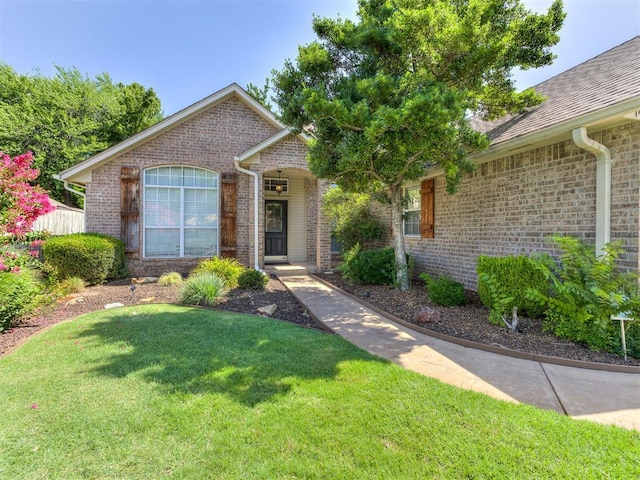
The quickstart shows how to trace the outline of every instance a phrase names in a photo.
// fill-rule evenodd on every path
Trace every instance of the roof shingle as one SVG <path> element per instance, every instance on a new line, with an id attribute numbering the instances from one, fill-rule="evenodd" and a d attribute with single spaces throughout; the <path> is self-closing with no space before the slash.
<path id="1" fill-rule="evenodd" d="M 506 116 L 491 122 L 485 122 L 476 117 L 471 120 L 474 129 L 487 134 L 493 146 L 613 105 L 640 95 L 640 35 L 626 42 L 535 86 L 535 91 L 547 98 L 544 102 L 522 114 Z"/>

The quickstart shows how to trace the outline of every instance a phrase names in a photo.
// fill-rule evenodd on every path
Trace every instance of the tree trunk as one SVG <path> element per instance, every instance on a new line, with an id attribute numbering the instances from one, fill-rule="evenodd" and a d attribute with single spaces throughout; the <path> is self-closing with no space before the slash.
<path id="1" fill-rule="evenodd" d="M 402 196 L 403 190 L 402 185 L 390 187 L 391 212 L 392 234 L 393 245 L 395 253 L 396 271 L 396 278 L 397 288 L 402 291 L 408 291 L 409 287 L 408 268 L 404 241 L 403 222 L 403 200 Z"/>

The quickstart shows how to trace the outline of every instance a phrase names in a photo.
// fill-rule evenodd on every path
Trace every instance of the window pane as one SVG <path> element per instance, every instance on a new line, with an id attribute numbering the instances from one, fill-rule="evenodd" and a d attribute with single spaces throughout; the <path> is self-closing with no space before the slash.
<path id="1" fill-rule="evenodd" d="M 405 190 L 405 197 L 406 203 L 405 210 L 420 210 L 420 189 L 419 185 L 414 187 L 410 187 Z"/>
<path id="2" fill-rule="evenodd" d="M 190 226 L 217 227 L 217 191 L 213 190 L 195 189 L 185 189 L 184 194 L 184 227 Z"/>
<path id="3" fill-rule="evenodd" d="M 405 212 L 404 229 L 405 235 L 420 235 L 420 211 L 413 211 L 411 212 Z"/>
<path id="4" fill-rule="evenodd" d="M 180 225 L 180 189 L 172 188 L 146 187 L 145 192 L 144 210 L 145 214 L 145 226 L 150 227 L 176 227 Z"/>
<path id="5" fill-rule="evenodd" d="M 180 253 L 179 247 L 180 241 L 180 230 L 177 228 L 173 229 L 165 228 L 145 228 L 145 256 L 150 257 L 178 257 Z"/>
<path id="6" fill-rule="evenodd" d="M 265 222 L 265 228 L 266 232 L 273 233 L 278 233 L 283 231 L 283 208 L 281 204 L 271 203 L 266 203 Z"/>
<path id="7" fill-rule="evenodd" d="M 195 186 L 195 180 L 196 176 L 195 169 L 191 167 L 184 167 L 183 170 L 183 185 L 186 186 Z"/>
<path id="8" fill-rule="evenodd" d="M 217 255 L 217 229 L 213 228 L 200 228 L 196 229 L 190 228 L 185 228 L 184 233 L 184 244 L 185 242 L 184 253 L 184 257 L 209 257 Z"/>

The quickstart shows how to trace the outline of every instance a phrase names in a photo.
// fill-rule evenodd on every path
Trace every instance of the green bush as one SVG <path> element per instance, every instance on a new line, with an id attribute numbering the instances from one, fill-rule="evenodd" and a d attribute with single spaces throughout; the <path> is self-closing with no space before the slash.
<path id="1" fill-rule="evenodd" d="M 17 322 L 22 317 L 32 311 L 37 304 L 37 299 L 40 289 L 37 272 L 31 268 L 23 267 L 16 273 L 11 273 L 7 271 L 0 272 L 0 332 Z"/>
<path id="2" fill-rule="evenodd" d="M 127 275 L 126 268 L 123 243 L 115 238 L 100 234 L 93 234 L 79 233 L 50 238 L 43 246 L 45 269 L 59 279 L 63 279 L 71 277 L 78 277 L 84 280 L 89 284 L 100 284 L 109 279 L 123 278 Z"/>
<path id="3" fill-rule="evenodd" d="M 107 280 L 112 280 L 126 278 L 128 275 L 128 271 L 126 263 L 125 245 L 123 241 L 105 234 L 95 233 L 85 233 L 84 235 L 97 237 L 108 241 L 112 246 L 114 250 L 114 260 L 107 277 Z"/>
<path id="4" fill-rule="evenodd" d="M 387 248 L 379 250 L 361 250 L 359 244 L 346 253 L 344 257 L 344 262 L 340 265 L 340 270 L 344 278 L 353 283 L 358 284 L 385 285 L 392 285 L 395 281 L 396 266 L 394 248 Z"/>
<path id="5" fill-rule="evenodd" d="M 213 273 L 223 280 L 224 280 L 226 287 L 231 289 L 237 286 L 239 277 L 246 268 L 236 260 L 232 258 L 213 257 L 209 259 L 201 260 L 194 270 L 193 268 L 192 274 L 207 273 Z"/>
<path id="6" fill-rule="evenodd" d="M 501 316 L 511 314 L 513 307 L 518 307 L 518 314 L 536 318 L 544 315 L 544 306 L 528 297 L 527 293 L 531 288 L 537 291 L 546 292 L 548 282 L 545 276 L 536 266 L 536 262 L 525 256 L 492 257 L 486 256 L 479 256 L 477 262 L 476 271 L 478 275 L 478 293 L 481 300 L 491 311 L 490 319 L 495 323 L 502 325 Z"/>
<path id="7" fill-rule="evenodd" d="M 211 307 L 219 304 L 225 293 L 225 285 L 224 281 L 214 273 L 201 272 L 190 275 L 181 287 L 179 293 L 179 298 L 181 303 L 191 305 L 197 305 Z"/>
<path id="8" fill-rule="evenodd" d="M 442 276 L 434 278 L 426 273 L 421 273 L 420 278 L 425 281 L 429 299 L 433 302 L 440 305 L 449 307 L 463 305 L 466 300 L 464 285 L 447 276 Z"/>
<path id="9" fill-rule="evenodd" d="M 622 352 L 619 323 L 611 320 L 611 316 L 623 312 L 628 312 L 635 318 L 640 318 L 640 297 L 638 293 L 638 275 L 624 274 L 619 272 L 615 262 L 623 250 L 618 242 L 606 244 L 602 255 L 596 257 L 594 247 L 585 244 L 577 238 L 556 236 L 552 238 L 561 252 L 559 264 L 548 258 L 537 261 L 536 265 L 551 284 L 550 293 L 531 290 L 530 297 L 546 309 L 545 328 L 559 337 L 583 343 L 593 350 L 604 350 L 619 354 Z M 640 356 L 640 329 L 635 326 L 629 328 L 627 338 L 629 354 L 633 356 Z"/>
<path id="10" fill-rule="evenodd" d="M 269 277 L 261 272 L 257 270 L 253 269 L 247 269 L 239 275 L 238 282 L 238 288 L 245 289 L 249 289 L 260 290 L 264 288 L 269 281 Z"/>

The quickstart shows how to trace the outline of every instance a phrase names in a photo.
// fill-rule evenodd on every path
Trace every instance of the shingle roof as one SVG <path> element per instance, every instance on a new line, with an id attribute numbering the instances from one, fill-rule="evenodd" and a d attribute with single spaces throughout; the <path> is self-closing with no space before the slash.
<path id="1" fill-rule="evenodd" d="M 624 101 L 640 95 L 640 35 L 634 38 L 560 74 L 534 87 L 537 92 L 547 98 L 541 104 L 520 115 L 509 115 L 492 122 L 484 122 L 477 118 L 472 119 L 472 124 L 475 129 L 487 134 L 493 146 L 558 124 Z"/>

